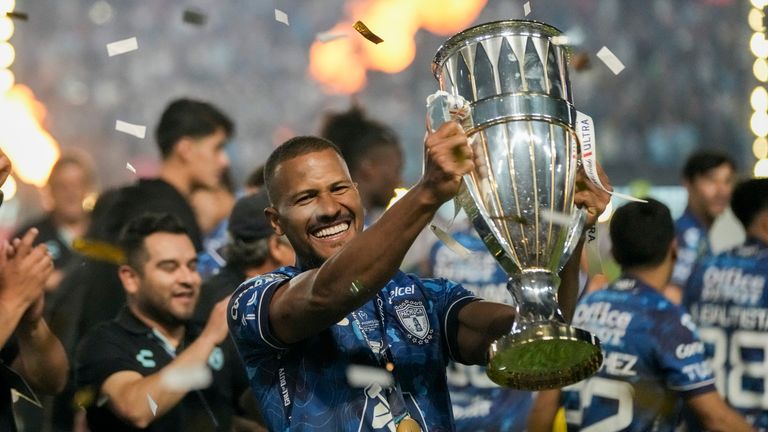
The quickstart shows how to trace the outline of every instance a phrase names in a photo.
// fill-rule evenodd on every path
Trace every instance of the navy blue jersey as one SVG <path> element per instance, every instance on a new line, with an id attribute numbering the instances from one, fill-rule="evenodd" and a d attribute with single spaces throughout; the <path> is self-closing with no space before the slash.
<path id="1" fill-rule="evenodd" d="M 744 414 L 748 421 L 761 430 L 768 430 L 768 245 L 751 237 L 741 246 L 720 254 L 703 258 L 696 267 L 684 292 L 683 302 L 689 309 L 701 332 L 701 337 L 705 341 L 717 379 L 717 388 L 731 406 Z"/>
<path id="2" fill-rule="evenodd" d="M 675 230 L 677 242 L 677 258 L 671 278 L 671 283 L 684 288 L 696 262 L 699 258 L 710 253 L 710 248 L 707 229 L 693 214 L 689 208 L 686 208 L 685 213 L 675 222 Z"/>
<path id="3" fill-rule="evenodd" d="M 229 322 L 231 332 L 246 366 L 251 386 L 261 406 L 262 415 L 271 431 L 395 431 L 385 390 L 376 385 L 360 388 L 351 387 L 345 375 L 350 364 L 379 365 L 361 331 L 365 332 L 369 341 L 387 341 L 395 368 L 394 376 L 401 387 L 407 409 L 411 417 L 419 423 L 424 431 L 452 431 L 453 421 L 445 374 L 447 361 L 458 356 L 456 336 L 458 310 L 477 298 L 459 285 L 442 279 L 422 279 L 400 272 L 377 294 L 382 300 L 386 338 L 382 338 L 376 297 L 336 324 L 301 342 L 286 346 L 273 335 L 269 322 L 269 303 L 276 289 L 301 272 L 296 267 L 284 267 L 273 272 L 248 280 L 238 288 L 231 300 Z"/>
<path id="4" fill-rule="evenodd" d="M 520 431 L 525 429 L 527 416 L 532 404 L 532 393 L 501 388 L 487 377 L 484 366 L 464 365 L 452 361 L 448 368 L 448 382 L 456 428 L 459 432 L 512 431 Z M 507 276 L 490 253 L 486 249 L 481 239 L 472 231 L 455 232 L 454 238 L 473 253 L 467 257 L 459 256 L 441 242 L 434 244 L 430 254 L 430 261 L 434 276 L 446 278 L 455 281 L 484 299 L 503 303 L 511 302 L 511 297 L 506 289 Z"/>
<path id="5" fill-rule="evenodd" d="M 704 355 L 704 346 L 698 337 L 691 317 L 680 307 L 671 303 L 659 293 L 639 280 L 625 275 L 605 289 L 587 295 L 577 306 L 573 322 L 574 326 L 588 330 L 600 338 L 604 355 L 604 363 L 597 374 L 588 379 L 563 389 L 564 406 L 569 430 L 596 431 L 674 431 L 681 420 L 683 398 L 715 390 L 712 372 Z"/>

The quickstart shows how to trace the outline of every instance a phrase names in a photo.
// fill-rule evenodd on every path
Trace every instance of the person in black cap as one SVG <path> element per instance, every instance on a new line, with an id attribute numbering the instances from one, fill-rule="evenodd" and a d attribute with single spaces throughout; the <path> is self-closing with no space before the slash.
<path id="1" fill-rule="evenodd" d="M 217 302 L 231 294 L 245 280 L 287 265 L 292 265 L 295 260 L 295 253 L 285 236 L 276 235 L 268 222 L 263 210 L 270 205 L 267 194 L 265 190 L 246 196 L 237 201 L 230 216 L 228 230 L 230 241 L 223 251 L 226 264 L 219 273 L 207 280 L 202 286 L 200 299 L 195 316 L 205 318 Z"/>

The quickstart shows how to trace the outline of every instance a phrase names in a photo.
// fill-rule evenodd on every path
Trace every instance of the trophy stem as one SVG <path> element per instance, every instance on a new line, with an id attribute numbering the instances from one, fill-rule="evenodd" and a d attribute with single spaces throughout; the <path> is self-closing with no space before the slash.
<path id="1" fill-rule="evenodd" d="M 598 339 L 588 332 L 567 325 L 557 304 L 555 291 L 559 278 L 549 270 L 531 269 L 513 275 L 508 282 L 508 289 L 512 295 L 517 312 L 517 318 L 509 334 L 493 342 L 489 350 L 489 362 L 486 372 L 490 379 L 499 385 L 526 390 L 541 390 L 562 387 L 582 380 L 594 374 L 602 364 L 602 354 Z"/>

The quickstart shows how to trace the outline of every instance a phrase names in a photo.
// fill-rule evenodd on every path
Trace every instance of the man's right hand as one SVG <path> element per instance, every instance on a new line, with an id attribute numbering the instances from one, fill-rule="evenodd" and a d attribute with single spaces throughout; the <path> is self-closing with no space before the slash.
<path id="1" fill-rule="evenodd" d="M 228 333 L 227 314 L 227 310 L 229 299 L 229 295 L 226 298 L 216 303 L 209 316 L 209 318 L 203 331 L 200 337 L 205 337 L 215 345 L 220 344 L 226 338 Z"/>
<path id="2" fill-rule="evenodd" d="M 42 296 L 45 282 L 53 270 L 53 262 L 44 243 L 33 247 L 34 240 L 39 232 L 32 227 L 21 239 L 14 240 L 13 247 L 5 243 L 0 254 L 0 301 L 5 305 L 27 308 Z"/>
<path id="3" fill-rule="evenodd" d="M 454 197 L 459 190 L 462 176 L 474 170 L 473 153 L 466 135 L 461 126 L 454 121 L 449 121 L 440 126 L 434 133 L 428 133 L 425 142 L 425 170 L 418 185 L 426 190 L 429 194 L 430 203 L 438 206 Z"/>

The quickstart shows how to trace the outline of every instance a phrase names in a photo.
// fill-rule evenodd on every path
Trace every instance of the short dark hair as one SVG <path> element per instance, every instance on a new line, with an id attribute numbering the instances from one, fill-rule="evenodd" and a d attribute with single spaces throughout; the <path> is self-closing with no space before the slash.
<path id="1" fill-rule="evenodd" d="M 738 184 L 735 188 L 732 196 L 731 207 L 735 215 L 747 230 L 759 213 L 768 209 L 768 178 L 761 178 L 759 179 L 749 179 Z"/>
<path id="2" fill-rule="evenodd" d="M 692 153 L 685 163 L 682 174 L 684 179 L 690 182 L 699 176 L 704 175 L 711 170 L 726 164 L 730 166 L 732 170 L 736 171 L 736 165 L 734 161 L 729 155 L 723 153 L 706 150 Z"/>
<path id="3" fill-rule="evenodd" d="M 167 158 L 172 152 L 177 142 L 183 137 L 200 138 L 213 134 L 219 129 L 223 129 L 227 137 L 231 137 L 234 133 L 234 124 L 224 113 L 214 106 L 208 103 L 189 99 L 179 99 L 170 103 L 164 111 L 155 132 L 156 141 L 163 159 Z"/>
<path id="4" fill-rule="evenodd" d="M 363 157 L 375 148 L 387 146 L 399 146 L 399 140 L 393 129 L 379 122 L 367 117 L 361 106 L 353 105 L 348 111 L 337 113 L 327 113 L 321 128 L 320 135 L 334 143 L 338 146 L 345 160 L 352 171 L 354 171 Z"/>
<path id="5" fill-rule="evenodd" d="M 279 165 L 286 161 L 307 154 L 327 150 L 332 150 L 343 158 L 342 154 L 338 147 L 332 142 L 326 139 L 314 136 L 298 136 L 288 140 L 275 149 L 270 155 L 265 164 L 264 171 L 264 181 L 270 201 L 274 203 L 276 198 L 273 184 L 275 171 Z"/>
<path id="6" fill-rule="evenodd" d="M 161 232 L 161 233 L 184 234 L 189 236 L 189 232 L 177 216 L 167 213 L 155 213 L 147 212 L 139 215 L 129 221 L 123 229 L 120 235 L 119 241 L 119 245 L 124 254 L 124 263 L 131 267 L 141 274 L 142 268 L 148 257 L 144 242 L 146 238 L 155 233 Z"/>
<path id="7" fill-rule="evenodd" d="M 244 186 L 252 188 L 260 188 L 264 186 L 264 165 L 259 165 L 250 172 L 245 181 Z"/>
<path id="8" fill-rule="evenodd" d="M 611 219 L 610 228 L 610 235 L 614 259 L 624 268 L 643 267 L 652 267 L 662 263 L 675 236 L 674 229 L 674 223 L 669 210 L 666 206 L 658 201 L 649 198 L 647 203 L 635 202 L 628 203 L 616 210 Z"/>

